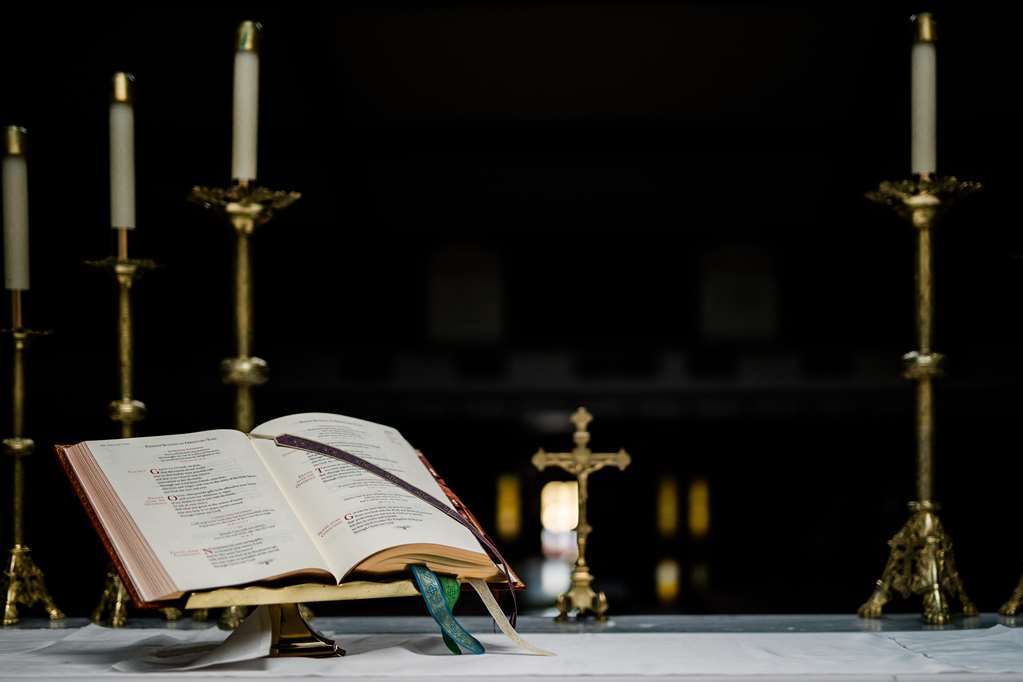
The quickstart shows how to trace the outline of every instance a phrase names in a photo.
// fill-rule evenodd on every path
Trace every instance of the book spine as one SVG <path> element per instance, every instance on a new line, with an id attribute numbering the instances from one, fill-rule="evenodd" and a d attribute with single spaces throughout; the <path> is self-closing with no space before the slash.
<path id="1" fill-rule="evenodd" d="M 470 524 L 476 528 L 491 544 L 497 547 L 492 538 L 487 534 L 482 525 L 437 472 L 421 451 L 415 450 L 420 460 L 448 498 L 457 512 Z M 525 585 L 519 576 L 509 566 L 505 566 L 513 580 L 511 586 L 515 589 L 524 589 Z"/>

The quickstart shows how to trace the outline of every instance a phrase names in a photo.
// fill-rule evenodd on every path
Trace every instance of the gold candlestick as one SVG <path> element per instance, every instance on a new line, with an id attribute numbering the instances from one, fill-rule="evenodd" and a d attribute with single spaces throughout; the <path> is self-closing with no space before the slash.
<path id="1" fill-rule="evenodd" d="M 130 438 L 134 436 L 134 425 L 146 416 L 145 404 L 133 397 L 133 332 L 131 294 L 134 282 L 144 271 L 155 268 L 156 264 L 152 260 L 130 259 L 128 253 L 128 228 L 117 228 L 117 256 L 100 261 L 89 261 L 89 265 L 108 269 L 113 273 L 118 289 L 118 321 L 117 328 L 120 398 L 111 402 L 109 406 L 109 415 L 112 420 L 120 423 L 121 438 Z M 119 575 L 111 566 L 108 570 L 103 591 L 98 604 L 91 615 L 92 622 L 120 628 L 126 624 L 130 597 Z M 183 613 L 175 608 L 166 608 L 160 610 L 167 620 L 177 620 Z"/>
<path id="2" fill-rule="evenodd" d="M 237 429 L 246 432 L 251 430 L 254 420 L 254 412 L 251 388 L 266 382 L 268 365 L 264 360 L 252 355 L 253 324 L 252 319 L 252 285 L 250 239 L 256 227 L 269 221 L 273 212 L 288 207 L 301 196 L 298 192 L 275 191 L 240 183 L 228 188 L 193 187 L 190 199 L 206 208 L 219 211 L 226 215 L 236 234 L 235 279 L 235 328 L 237 356 L 223 360 L 221 365 L 223 382 L 236 387 L 235 424 Z"/>
<path id="3" fill-rule="evenodd" d="M 930 624 L 944 624 L 950 621 L 949 597 L 958 597 L 965 616 L 977 615 L 977 610 L 966 594 L 954 560 L 952 542 L 939 520 L 933 493 L 933 456 L 934 434 L 933 380 L 941 375 L 942 355 L 933 351 L 933 277 L 931 243 L 931 232 L 940 214 L 956 199 L 978 190 L 980 183 L 959 181 L 952 177 L 938 179 L 923 174 L 919 179 L 896 182 L 882 182 L 878 190 L 867 195 L 870 200 L 889 206 L 917 229 L 916 296 L 916 312 L 918 349 L 904 356 L 905 378 L 916 381 L 917 393 L 916 425 L 917 435 L 917 500 L 910 503 L 911 518 L 888 543 L 891 549 L 888 561 L 874 591 L 857 613 L 863 618 L 879 618 L 893 590 L 905 598 L 915 594 L 923 598 L 923 620 Z"/>
<path id="4" fill-rule="evenodd" d="M 25 481 L 24 460 L 34 450 L 34 441 L 24 436 L 25 379 L 24 356 L 30 338 L 44 333 L 23 327 L 21 290 L 12 290 L 12 327 L 9 331 L 13 341 L 13 436 L 2 441 L 5 452 L 13 458 L 13 546 L 10 552 L 10 561 L 6 572 L 7 584 L 4 605 L 3 625 L 13 625 L 19 621 L 18 605 L 30 607 L 41 602 L 51 621 L 63 619 L 64 615 L 55 604 L 46 587 L 43 574 L 31 557 L 29 548 L 25 543 L 24 523 L 25 511 Z"/>
<path id="5" fill-rule="evenodd" d="M 248 433 L 254 425 L 254 411 L 252 387 L 266 383 L 268 367 L 266 361 L 252 354 L 253 325 L 252 318 L 252 283 L 250 241 L 256 227 L 269 221 L 275 211 L 288 207 L 302 196 L 298 192 L 276 191 L 251 185 L 247 182 L 240 182 L 228 188 L 194 187 L 189 198 L 207 209 L 223 213 L 234 228 L 236 237 L 235 272 L 235 331 L 237 356 L 223 360 L 221 366 L 223 382 L 236 387 L 235 404 L 235 429 Z M 245 617 L 245 607 L 233 606 L 223 610 L 218 624 L 225 629 L 235 629 Z"/>
<path id="6" fill-rule="evenodd" d="M 583 407 L 579 407 L 571 418 L 576 429 L 572 439 L 576 445 L 570 453 L 548 453 L 541 448 L 532 458 L 533 465 L 541 471 L 550 466 L 558 467 L 578 478 L 578 518 L 576 530 L 578 553 L 571 579 L 570 591 L 558 596 L 556 604 L 559 614 L 555 620 L 565 621 L 571 611 L 575 611 L 579 618 L 591 613 L 599 620 L 605 620 L 608 604 L 603 592 L 597 592 L 591 587 L 594 580 L 585 558 L 588 536 L 593 531 L 587 520 L 588 480 L 589 475 L 607 466 L 615 466 L 622 471 L 631 463 L 631 458 L 623 448 L 615 453 L 593 453 L 588 446 L 590 438 L 588 425 L 594 417 Z"/>

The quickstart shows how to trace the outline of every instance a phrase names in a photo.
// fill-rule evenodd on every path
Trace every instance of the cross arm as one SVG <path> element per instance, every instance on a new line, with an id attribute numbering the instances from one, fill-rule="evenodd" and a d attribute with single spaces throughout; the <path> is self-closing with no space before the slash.
<path id="1" fill-rule="evenodd" d="M 532 463 L 538 470 L 542 471 L 547 467 L 559 467 L 567 471 L 572 472 L 576 463 L 574 456 L 570 453 L 549 453 L 541 448 L 532 456 Z"/>

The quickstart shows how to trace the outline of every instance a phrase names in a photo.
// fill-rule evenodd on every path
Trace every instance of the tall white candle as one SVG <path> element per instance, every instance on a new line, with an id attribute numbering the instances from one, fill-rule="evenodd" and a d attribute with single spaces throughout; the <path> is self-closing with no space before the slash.
<path id="1" fill-rule="evenodd" d="M 911 94 L 911 117 L 912 121 L 911 138 L 911 173 L 916 174 L 936 174 L 936 92 L 937 88 L 936 65 L 936 27 L 932 16 L 928 13 L 923 13 L 914 17 L 916 38 L 912 49 Z"/>
<path id="2" fill-rule="evenodd" d="M 259 68 L 258 43 L 259 24 L 251 21 L 245 21 L 240 24 L 238 29 L 234 68 L 233 133 L 232 178 L 239 181 L 250 181 L 256 179 L 257 159 Z"/>
<path id="3" fill-rule="evenodd" d="M 110 180 L 111 202 L 111 225 L 115 228 L 134 228 L 136 224 L 134 134 L 134 118 L 132 102 L 132 90 L 133 78 L 130 74 L 119 72 L 114 75 L 113 99 L 110 106 Z"/>
<path id="4" fill-rule="evenodd" d="M 18 126 L 8 126 L 5 131 L 6 151 L 2 165 L 5 285 L 8 290 L 29 290 L 28 198 L 27 167 L 25 153 L 25 143 L 26 131 Z"/>

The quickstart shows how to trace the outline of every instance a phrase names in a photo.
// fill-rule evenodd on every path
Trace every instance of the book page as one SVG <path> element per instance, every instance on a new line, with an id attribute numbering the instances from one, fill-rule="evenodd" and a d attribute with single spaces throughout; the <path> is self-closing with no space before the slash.
<path id="1" fill-rule="evenodd" d="M 216 430 L 189 434 L 86 442 L 88 449 L 143 536 L 179 590 L 188 591 L 253 582 L 297 571 L 329 569 L 244 433 L 228 430 Z"/>
<path id="2" fill-rule="evenodd" d="M 411 494 L 360 468 L 320 454 L 280 447 L 270 440 L 254 438 L 253 443 L 322 553 L 331 563 L 335 575 L 340 579 L 366 558 L 382 550 L 405 544 L 424 543 L 444 545 L 482 554 L 484 550 L 472 534 L 460 524 Z M 408 442 L 393 428 L 354 418 L 322 413 L 310 413 L 279 418 L 256 427 L 252 435 L 274 437 L 287 434 L 309 438 L 344 450 L 376 464 L 451 506 L 448 499 Z"/>

